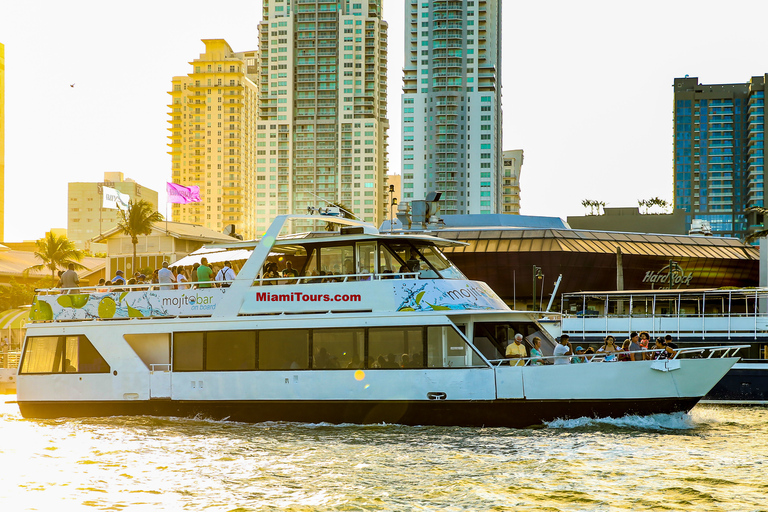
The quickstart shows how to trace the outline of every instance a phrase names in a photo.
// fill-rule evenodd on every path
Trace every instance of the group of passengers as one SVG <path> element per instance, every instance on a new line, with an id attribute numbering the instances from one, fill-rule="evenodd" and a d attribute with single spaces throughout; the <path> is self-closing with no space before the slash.
<path id="1" fill-rule="evenodd" d="M 398 358 L 393 352 L 386 355 L 379 355 L 378 358 L 369 357 L 367 361 L 367 368 L 386 369 L 415 368 L 423 368 L 423 353 L 418 353 L 411 355 L 404 353 Z M 313 360 L 313 368 L 320 369 L 337 369 L 342 367 L 342 364 L 336 356 L 329 353 L 325 347 L 320 347 L 315 354 Z M 354 356 L 350 362 L 345 367 L 351 369 L 363 368 L 363 363 L 359 357 Z"/>
<path id="2" fill-rule="evenodd" d="M 650 335 L 644 331 L 639 333 L 634 332 L 618 347 L 612 334 L 605 337 L 603 345 L 596 350 L 592 346 L 585 349 L 581 346 L 573 348 L 566 333 L 561 335 L 553 353 L 553 364 L 575 364 L 600 361 L 607 362 L 621 361 L 619 362 L 672 359 L 678 346 L 672 341 L 672 336 L 668 334 L 664 337 L 655 338 L 654 346 L 650 346 Z M 510 365 L 521 366 L 526 364 L 525 358 L 529 357 L 523 341 L 523 335 L 519 333 L 514 336 L 514 342 L 507 346 L 505 356 L 510 360 Z M 539 365 L 548 364 L 541 351 L 541 338 L 533 337 L 531 341 L 530 365 Z"/>
<path id="3" fill-rule="evenodd" d="M 236 273 L 230 261 L 224 261 L 222 265 L 214 265 L 209 263 L 207 258 L 203 257 L 200 263 L 195 263 L 190 266 L 170 266 L 168 262 L 163 262 L 162 267 L 153 271 L 150 275 L 139 272 L 135 272 L 133 276 L 127 279 L 122 270 L 117 270 L 114 279 L 107 281 L 101 278 L 97 286 L 97 292 L 105 292 L 122 290 L 126 285 L 131 290 L 142 290 L 155 289 L 164 290 L 175 289 L 182 290 L 196 288 L 229 287 L 231 283 L 236 277 Z M 145 285 L 146 287 L 135 288 L 136 285 Z"/>

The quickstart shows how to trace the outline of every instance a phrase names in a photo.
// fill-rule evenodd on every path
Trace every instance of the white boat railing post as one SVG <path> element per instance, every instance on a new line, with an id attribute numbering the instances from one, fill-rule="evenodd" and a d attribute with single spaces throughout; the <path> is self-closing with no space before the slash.
<path id="1" fill-rule="evenodd" d="M 586 328 L 586 317 L 587 313 L 586 308 L 586 295 L 583 295 L 582 314 L 582 337 L 583 339 Z"/>
<path id="2" fill-rule="evenodd" d="M 632 318 L 634 306 L 633 303 L 633 297 L 634 296 L 630 295 L 629 306 L 629 316 L 628 314 L 629 322 L 629 331 L 631 334 L 632 330 Z"/>
<path id="3" fill-rule="evenodd" d="M 727 335 L 729 340 L 731 339 L 731 321 L 732 309 L 731 311 L 732 303 L 732 293 L 730 290 L 728 293 L 728 331 Z"/>
<path id="4" fill-rule="evenodd" d="M 607 337 L 608 333 L 608 326 L 609 304 L 609 299 L 607 294 L 605 297 L 604 307 L 605 329 L 604 328 L 603 338 Z"/>
<path id="5" fill-rule="evenodd" d="M 757 339 L 757 323 L 758 301 L 758 291 L 759 290 L 755 289 L 755 293 L 754 314 L 754 324 L 753 339 Z"/>
<path id="6" fill-rule="evenodd" d="M 658 332 L 658 330 L 656 324 L 656 296 L 655 293 L 652 297 L 652 311 L 651 316 L 654 335 Z"/>
<path id="7" fill-rule="evenodd" d="M 681 296 L 682 295 L 678 294 L 676 306 L 677 320 L 678 320 L 677 324 L 677 338 L 680 339 L 680 332 L 681 312 L 680 308 L 681 302 Z"/>
<path id="8" fill-rule="evenodd" d="M 706 321 L 705 317 L 706 301 L 706 293 L 705 291 L 702 295 L 701 316 L 702 339 L 706 338 L 705 337 L 706 329 L 705 321 Z"/>

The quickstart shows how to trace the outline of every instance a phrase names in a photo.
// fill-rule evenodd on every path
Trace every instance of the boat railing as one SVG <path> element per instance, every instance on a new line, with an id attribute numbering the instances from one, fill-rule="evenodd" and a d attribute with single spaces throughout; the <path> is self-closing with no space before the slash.
<path id="1" fill-rule="evenodd" d="M 88 294 L 97 293 L 106 293 L 132 291 L 162 291 L 213 288 L 228 288 L 235 280 L 223 280 L 221 281 L 208 281 L 203 283 L 193 281 L 182 284 L 168 283 L 160 283 L 125 285 L 121 284 L 106 286 L 102 285 L 73 288 L 58 288 L 36 289 L 35 292 L 40 295 Z M 331 275 L 266 278 L 257 278 L 254 282 L 254 286 L 296 284 L 323 283 L 352 282 L 399 279 L 415 279 L 420 276 L 420 272 L 401 272 L 397 273 L 363 273 Z M 209 286 L 200 286 L 204 284 Z"/>
<path id="2" fill-rule="evenodd" d="M 9 351 L 7 352 L 0 352 L 0 369 L 12 369 L 18 367 L 21 355 L 21 351 Z"/>
<path id="3" fill-rule="evenodd" d="M 667 349 L 654 349 L 614 352 L 610 354 L 599 352 L 592 354 L 574 354 L 566 356 L 543 356 L 519 358 L 506 358 L 489 360 L 492 366 L 530 366 L 551 365 L 556 358 L 566 357 L 583 359 L 583 363 L 612 362 L 619 362 L 618 358 L 619 354 L 624 355 L 635 354 L 650 355 L 652 360 L 656 359 L 656 354 L 663 352 Z M 675 349 L 671 359 L 693 358 L 700 359 L 736 357 L 741 349 L 748 349 L 751 345 L 730 345 L 726 346 L 719 345 L 715 346 L 687 347 Z M 614 358 L 607 358 L 612 354 Z"/>

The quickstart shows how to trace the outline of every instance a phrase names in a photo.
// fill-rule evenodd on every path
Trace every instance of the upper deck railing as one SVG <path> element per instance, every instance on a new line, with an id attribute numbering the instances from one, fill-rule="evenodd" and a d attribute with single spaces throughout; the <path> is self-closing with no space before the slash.
<path id="1" fill-rule="evenodd" d="M 768 333 L 768 288 L 750 289 L 685 291 L 669 291 L 626 293 L 616 292 L 563 294 L 562 332 L 582 338 L 601 338 L 608 335 L 625 336 L 631 332 L 647 331 L 651 337 L 670 334 L 678 338 L 705 337 L 715 335 L 729 339 L 755 339 Z M 566 311 L 570 305 L 576 305 L 577 313 L 570 313 Z"/>

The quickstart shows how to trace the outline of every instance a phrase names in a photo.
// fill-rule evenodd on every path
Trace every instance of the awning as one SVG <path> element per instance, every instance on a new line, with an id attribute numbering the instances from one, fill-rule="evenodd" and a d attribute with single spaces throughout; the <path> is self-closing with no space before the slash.
<path id="1" fill-rule="evenodd" d="M 15 329 L 23 329 L 29 320 L 30 308 L 22 308 L 20 309 L 12 309 L 0 312 L 0 330 Z"/>
<path id="2" fill-rule="evenodd" d="M 196 263 L 200 263 L 200 261 L 203 257 L 207 258 L 209 263 L 217 263 L 227 261 L 247 260 L 250 256 L 252 252 L 251 250 L 241 249 L 226 251 L 228 250 L 213 252 L 201 252 L 199 249 L 195 254 L 191 254 L 171 264 L 171 266 L 190 266 Z"/>

